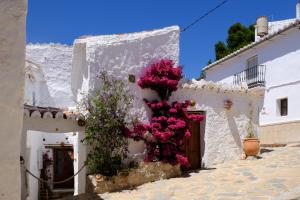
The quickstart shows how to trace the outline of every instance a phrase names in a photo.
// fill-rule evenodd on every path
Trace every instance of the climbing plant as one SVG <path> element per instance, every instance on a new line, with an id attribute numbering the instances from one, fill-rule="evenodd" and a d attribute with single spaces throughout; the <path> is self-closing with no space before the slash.
<path id="1" fill-rule="evenodd" d="M 126 158 L 128 150 L 127 138 L 125 138 L 122 131 L 128 124 L 127 114 L 132 105 L 133 99 L 123 82 L 112 77 L 109 77 L 106 72 L 102 72 L 99 77 L 101 82 L 101 88 L 89 92 L 89 93 L 84 99 L 81 104 L 82 108 L 87 112 L 86 117 L 85 136 L 83 141 L 91 147 L 90 151 L 87 158 L 87 163 L 90 173 L 98 173 L 109 176 L 116 175 L 117 172 L 127 167 L 121 162 Z"/>
<path id="2" fill-rule="evenodd" d="M 175 164 L 179 164 L 183 166 L 188 166 L 189 164 L 188 160 L 184 153 L 180 148 L 182 145 L 185 137 L 190 137 L 191 133 L 188 124 L 188 120 L 197 121 L 201 121 L 204 117 L 203 115 L 195 114 L 188 114 L 187 109 L 191 101 L 179 102 L 176 101 L 172 103 L 168 101 L 173 92 L 178 89 L 178 83 L 182 76 L 182 68 L 179 66 L 174 66 L 174 63 L 170 60 L 161 60 L 148 66 L 138 82 L 138 85 L 143 89 L 148 88 L 157 92 L 159 99 L 151 101 L 145 99 L 145 102 L 152 111 L 152 117 L 150 123 L 148 124 L 139 123 L 135 124 L 132 130 L 124 129 L 124 136 L 131 137 L 137 140 L 144 140 L 147 148 L 147 154 L 145 158 L 146 161 L 160 161 Z"/>

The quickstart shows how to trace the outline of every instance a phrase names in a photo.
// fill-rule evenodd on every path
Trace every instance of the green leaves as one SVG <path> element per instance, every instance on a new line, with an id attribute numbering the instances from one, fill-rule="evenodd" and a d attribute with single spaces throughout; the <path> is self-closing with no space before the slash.
<path id="1" fill-rule="evenodd" d="M 219 43 L 218 41 L 215 45 L 215 50 L 216 60 L 218 60 L 224 57 L 229 54 L 229 50 L 224 42 L 219 41 Z"/>
<path id="2" fill-rule="evenodd" d="M 228 30 L 228 34 L 227 38 L 226 43 L 220 41 L 215 44 L 215 59 L 218 60 L 235 51 L 254 41 L 255 37 L 255 29 L 254 25 L 249 25 L 251 26 L 247 27 L 238 22 L 238 23 L 233 24 Z"/>
<path id="3" fill-rule="evenodd" d="M 133 97 L 130 93 L 125 84 L 121 81 L 108 76 L 107 72 L 101 72 L 99 76 L 101 83 L 100 88 L 89 92 L 81 104 L 83 109 L 87 111 L 85 135 L 84 142 L 90 146 L 92 151 L 88 154 L 87 163 L 90 173 L 99 173 L 108 176 L 115 175 L 119 171 L 127 167 L 121 162 L 127 156 L 128 148 L 127 140 L 123 135 L 121 129 L 128 125 L 126 118 L 129 111 L 132 106 L 133 101 Z"/>

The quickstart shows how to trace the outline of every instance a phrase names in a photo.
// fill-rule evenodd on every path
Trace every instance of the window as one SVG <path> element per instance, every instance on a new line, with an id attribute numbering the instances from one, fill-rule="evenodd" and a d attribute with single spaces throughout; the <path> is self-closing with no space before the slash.
<path id="1" fill-rule="evenodd" d="M 247 69 L 255 67 L 257 67 L 258 63 L 258 59 L 257 55 L 255 56 L 254 56 L 248 59 L 247 62 Z"/>
<path id="2" fill-rule="evenodd" d="M 246 76 L 248 85 L 251 84 L 255 83 L 257 80 L 258 72 L 257 68 L 258 64 L 258 57 L 256 56 L 252 56 L 254 57 L 249 58 L 246 63 L 247 67 L 246 72 Z"/>
<path id="3" fill-rule="evenodd" d="M 278 104 L 279 102 L 278 109 L 279 107 L 279 112 L 280 116 L 287 116 L 288 114 L 288 99 L 286 98 L 282 99 L 279 99 Z"/>

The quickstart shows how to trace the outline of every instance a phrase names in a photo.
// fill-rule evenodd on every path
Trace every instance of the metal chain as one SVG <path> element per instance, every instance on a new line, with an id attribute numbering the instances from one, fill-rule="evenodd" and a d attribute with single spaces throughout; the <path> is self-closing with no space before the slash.
<path id="1" fill-rule="evenodd" d="M 86 165 L 87 164 L 83 164 L 83 165 L 75 174 L 68 178 L 62 181 L 47 181 L 38 177 L 31 172 L 25 167 L 25 171 L 33 177 L 39 181 L 45 183 L 56 184 L 60 184 L 68 181 L 72 179 L 82 171 Z"/>

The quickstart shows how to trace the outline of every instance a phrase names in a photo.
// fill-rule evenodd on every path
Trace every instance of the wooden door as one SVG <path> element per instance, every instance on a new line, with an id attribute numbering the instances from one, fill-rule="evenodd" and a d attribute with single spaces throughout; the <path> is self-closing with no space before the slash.
<path id="1" fill-rule="evenodd" d="M 53 168 L 54 174 L 53 179 L 54 177 L 54 181 L 62 181 L 70 177 L 74 174 L 73 159 L 73 149 L 71 148 L 67 148 L 63 147 L 61 148 L 54 148 L 53 151 L 53 156 L 54 164 Z M 74 178 L 66 182 L 59 184 L 54 184 L 54 188 L 57 189 L 69 189 L 74 188 Z"/>
<path id="2" fill-rule="evenodd" d="M 185 139 L 184 144 L 184 150 L 187 157 L 190 163 L 190 168 L 189 166 L 188 170 L 193 170 L 201 168 L 201 161 L 200 142 L 200 122 L 189 122 L 189 124 L 191 132 L 191 137 Z"/>

